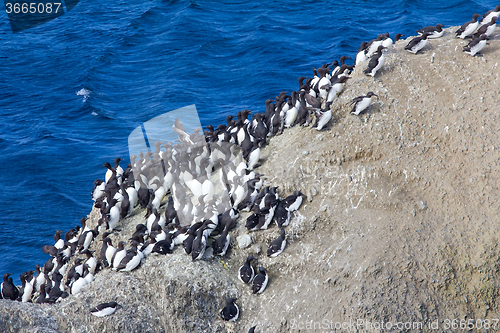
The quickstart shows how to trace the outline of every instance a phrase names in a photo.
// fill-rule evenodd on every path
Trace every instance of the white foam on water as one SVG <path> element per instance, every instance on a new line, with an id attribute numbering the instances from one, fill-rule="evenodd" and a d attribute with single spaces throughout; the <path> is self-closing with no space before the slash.
<path id="1" fill-rule="evenodd" d="M 85 103 L 90 95 L 91 91 L 85 88 L 81 88 L 76 94 L 78 96 L 83 96 L 83 102 Z"/>

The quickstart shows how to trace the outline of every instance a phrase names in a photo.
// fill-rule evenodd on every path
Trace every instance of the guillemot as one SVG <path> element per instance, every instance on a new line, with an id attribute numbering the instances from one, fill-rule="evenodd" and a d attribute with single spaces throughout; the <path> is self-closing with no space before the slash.
<path id="1" fill-rule="evenodd" d="M 422 34 L 426 33 L 428 34 L 427 38 L 432 39 L 438 38 L 444 35 L 443 25 L 439 23 L 435 26 L 427 26 L 416 31 L 418 33 L 421 35 L 424 35 Z"/>
<path id="2" fill-rule="evenodd" d="M 97 317 L 102 317 L 107 316 L 113 314 L 116 310 L 118 306 L 118 302 L 112 301 L 114 302 L 102 303 L 100 304 L 90 310 L 91 314 Z"/>
<path id="3" fill-rule="evenodd" d="M 230 298 L 226 300 L 226 305 L 220 312 L 220 314 L 223 320 L 230 321 L 235 321 L 238 319 L 239 315 L 239 309 L 236 303 L 236 298 Z"/>
<path id="4" fill-rule="evenodd" d="M 359 96 L 350 101 L 349 104 L 353 104 L 353 108 L 350 112 L 351 114 L 358 115 L 362 112 L 366 110 L 371 104 L 373 95 L 378 97 L 378 96 L 372 92 L 368 92 L 367 95 L 363 96 Z"/>
<path id="5" fill-rule="evenodd" d="M 252 290 L 254 294 L 259 294 L 263 292 L 266 288 L 269 281 L 269 279 L 268 275 L 266 271 L 263 267 L 259 267 L 259 274 L 253 279 L 252 286 Z"/>
<path id="6" fill-rule="evenodd" d="M 246 283 L 251 283 L 255 275 L 255 271 L 252 265 L 251 266 L 251 261 L 256 260 L 258 260 L 252 256 L 248 256 L 244 264 L 239 268 L 238 273 L 238 278 L 241 282 Z"/>
<path id="7" fill-rule="evenodd" d="M 371 76 L 374 77 L 379 69 L 382 68 L 383 64 L 384 64 L 385 56 L 383 52 L 382 52 L 385 47 L 381 45 L 380 45 L 377 50 L 373 56 L 370 60 L 367 69 L 363 73 Z"/>
<path id="8" fill-rule="evenodd" d="M 479 21 L 476 19 L 482 15 L 475 13 L 472 20 L 465 23 L 456 31 L 456 37 L 464 39 L 470 36 L 476 31 L 479 26 Z"/>
<path id="9" fill-rule="evenodd" d="M 418 53 L 421 50 L 427 45 L 429 33 L 425 32 L 420 36 L 418 36 L 414 38 L 406 45 L 404 49 L 414 54 Z"/>
<path id="10" fill-rule="evenodd" d="M 473 39 L 469 44 L 463 47 L 463 51 L 468 54 L 474 56 L 480 52 L 484 47 L 487 43 L 488 36 L 485 34 L 483 34 L 478 37 Z"/>
<path id="11" fill-rule="evenodd" d="M 279 237 L 271 242 L 267 250 L 267 256 L 270 257 L 275 257 L 282 253 L 286 246 L 285 229 L 281 228 Z"/>

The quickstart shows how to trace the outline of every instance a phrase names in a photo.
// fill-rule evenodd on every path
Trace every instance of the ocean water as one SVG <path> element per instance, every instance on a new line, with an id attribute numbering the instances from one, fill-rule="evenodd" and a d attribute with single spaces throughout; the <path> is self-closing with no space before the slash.
<path id="1" fill-rule="evenodd" d="M 55 20 L 14 35 L 1 5 L 0 20 L 0 274 L 13 273 L 15 282 L 20 284 L 19 275 L 38 264 L 43 265 L 49 256 L 41 251 L 43 245 L 52 244 L 55 230 L 65 231 L 75 226 L 93 208 L 90 194 L 95 179 L 104 177 L 103 163 L 122 156 L 124 168 L 128 162 L 127 136 L 140 124 L 165 112 L 196 103 L 202 125 L 225 123 L 225 117 L 244 109 L 265 111 L 264 101 L 284 91 L 297 90 L 297 77 L 313 75 L 311 69 L 346 55 L 354 57 L 360 43 L 375 38 L 381 33 L 414 35 L 416 30 L 426 25 L 459 25 L 469 20 L 475 12 L 482 14 L 498 4 L 498 0 L 478 1 L 398 1 L 219 1 L 136 1 L 110 0 L 103 3 L 81 0 L 73 10 Z"/>

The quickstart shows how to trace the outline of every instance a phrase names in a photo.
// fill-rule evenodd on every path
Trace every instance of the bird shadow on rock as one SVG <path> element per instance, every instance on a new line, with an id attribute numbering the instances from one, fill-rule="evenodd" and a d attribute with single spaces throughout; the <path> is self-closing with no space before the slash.
<path id="1" fill-rule="evenodd" d="M 383 102 L 376 102 L 372 104 L 371 104 L 367 110 L 358 115 L 359 120 L 362 122 L 368 122 L 372 115 L 376 114 L 377 113 L 381 113 L 382 105 L 383 107 Z"/>

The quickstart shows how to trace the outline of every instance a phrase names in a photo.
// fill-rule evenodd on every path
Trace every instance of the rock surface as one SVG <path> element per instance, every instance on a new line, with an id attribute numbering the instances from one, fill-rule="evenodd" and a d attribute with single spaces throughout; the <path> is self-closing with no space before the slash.
<path id="1" fill-rule="evenodd" d="M 338 328 L 339 324 L 358 323 L 357 329 L 375 331 L 379 322 L 412 323 L 414 331 L 432 331 L 428 325 L 438 320 L 439 331 L 446 331 L 447 320 L 473 320 L 476 326 L 483 320 L 500 318 L 498 228 L 500 135 L 497 129 L 500 118 L 500 33 L 483 50 L 484 57 L 471 57 L 460 50 L 466 42 L 454 38 L 450 27 L 443 38 L 431 40 L 422 54 L 413 55 L 403 49 L 409 40 L 399 42 L 388 50 L 384 67 L 374 79 L 363 74 L 366 63 L 356 68 L 344 91 L 332 106 L 334 114 L 328 128 L 319 132 L 310 128 L 295 127 L 272 139 L 263 153 L 259 172 L 265 175 L 265 185 L 278 186 L 282 198 L 299 188 L 308 198 L 286 228 L 288 246 L 277 258 L 267 258 L 264 253 L 269 243 L 280 234 L 276 226 L 252 234 L 254 244 L 246 249 L 238 249 L 236 237 L 245 233 L 243 216 L 232 236 L 232 248 L 224 259 L 207 255 L 205 259 L 194 262 L 178 247 L 172 255 L 148 257 L 137 270 L 125 274 L 106 270 L 97 273 L 94 282 L 75 295 L 53 305 L 38 305 L 0 300 L 0 332 L 245 332 L 256 324 L 256 332 L 318 331 Z M 255 295 L 237 279 L 237 270 L 249 254 L 256 256 L 269 273 L 270 283 L 262 295 Z M 348 101 L 370 90 L 381 97 L 366 113 L 358 117 L 349 114 Z M 143 223 L 144 211 L 137 209 L 132 216 L 120 222 L 121 232 L 111 236 L 114 245 L 130 236 L 137 223 Z M 220 320 L 219 312 L 228 297 L 236 297 L 242 314 L 235 324 Z M 103 318 L 93 317 L 89 311 L 96 304 L 116 300 L 121 306 L 113 315 Z M 91 211 L 91 225 L 95 225 L 99 215 Z M 99 251 L 101 244 L 95 241 L 92 249 Z"/>

